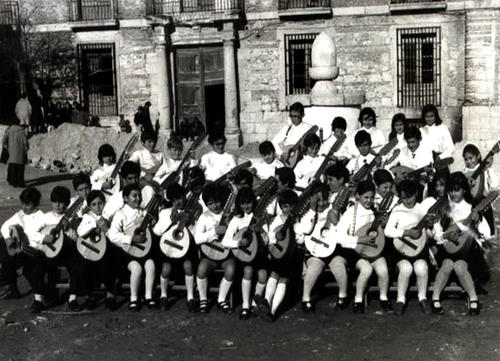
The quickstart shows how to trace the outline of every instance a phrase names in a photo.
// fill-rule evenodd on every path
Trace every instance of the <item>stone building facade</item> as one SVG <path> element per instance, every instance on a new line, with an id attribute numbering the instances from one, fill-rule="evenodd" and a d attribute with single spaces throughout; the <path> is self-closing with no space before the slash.
<path id="1" fill-rule="evenodd" d="M 73 97 L 85 102 L 97 94 L 97 109 L 106 109 L 100 117 L 110 124 L 116 124 L 119 113 L 131 118 L 138 105 L 151 100 L 153 120 L 158 117 L 161 131 L 167 133 L 179 128 L 179 123 L 187 118 L 197 118 L 211 129 L 225 128 L 226 135 L 232 145 L 260 141 L 272 137 L 287 120 L 285 109 L 296 100 L 310 106 L 308 79 L 302 79 L 309 65 L 308 47 L 316 34 L 326 31 L 335 41 L 337 48 L 337 63 L 340 73 L 334 84 L 339 93 L 345 95 L 364 93 L 364 99 L 351 106 L 373 106 L 378 116 L 378 126 L 388 132 L 393 114 L 403 112 L 409 118 L 418 118 L 423 104 L 434 101 L 456 140 L 474 141 L 484 147 L 497 139 L 500 132 L 500 96 L 498 86 L 500 78 L 500 0 L 441 1 L 327 0 L 19 0 L 20 16 L 30 14 L 28 33 L 56 33 L 70 39 L 78 60 L 67 65 L 77 74 L 74 82 L 53 92 L 54 99 Z M 104 69 L 113 71 L 100 79 L 94 75 Z M 321 119 L 327 129 L 332 119 Z M 102 56 L 103 52 L 109 55 L 105 60 Z M 91 64 L 97 58 L 99 65 Z"/>

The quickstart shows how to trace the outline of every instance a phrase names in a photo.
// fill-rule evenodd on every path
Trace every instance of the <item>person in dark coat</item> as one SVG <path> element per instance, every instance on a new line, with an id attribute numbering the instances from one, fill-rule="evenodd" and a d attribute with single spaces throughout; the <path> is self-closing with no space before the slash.
<path id="1" fill-rule="evenodd" d="M 19 125 L 19 120 L 16 119 L 12 125 L 7 128 L 3 138 L 3 147 L 8 149 L 9 155 L 7 177 L 7 182 L 14 187 L 25 187 L 24 176 L 25 165 L 27 162 L 27 157 L 28 143 L 25 128 Z"/>

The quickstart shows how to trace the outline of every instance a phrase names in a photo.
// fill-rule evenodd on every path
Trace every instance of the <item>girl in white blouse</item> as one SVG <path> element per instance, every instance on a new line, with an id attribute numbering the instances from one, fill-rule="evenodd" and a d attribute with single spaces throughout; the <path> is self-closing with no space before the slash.
<path id="1" fill-rule="evenodd" d="M 361 128 L 355 132 L 351 140 L 351 154 L 357 154 L 356 149 L 354 142 L 354 137 L 359 131 L 363 130 L 369 133 L 372 141 L 371 150 L 377 153 L 386 142 L 385 137 L 383 133 L 380 129 L 376 127 L 376 115 L 373 109 L 369 107 L 365 108 L 361 109 L 358 119 L 361 124 Z"/>
<path id="2" fill-rule="evenodd" d="M 103 192 L 108 196 L 115 193 L 119 191 L 120 183 L 118 173 L 115 179 L 109 179 L 116 165 L 116 154 L 112 146 L 108 144 L 104 144 L 99 147 L 98 152 L 98 158 L 100 167 L 94 170 L 94 171 L 90 177 L 92 189 L 99 190 Z"/>
<path id="3" fill-rule="evenodd" d="M 430 104 L 427 105 L 422 108 L 422 121 L 424 126 L 421 128 L 422 136 L 425 140 L 426 146 L 430 146 L 434 152 L 438 154 L 441 159 L 451 157 L 455 149 L 455 147 L 448 128 L 443 124 L 438 112 L 437 106 Z"/>
<path id="4" fill-rule="evenodd" d="M 453 255 L 448 254 L 442 249 L 440 250 L 441 266 L 436 276 L 432 298 L 433 313 L 444 314 L 440 301 L 440 295 L 453 271 L 454 271 L 461 285 L 467 293 L 469 314 L 477 315 L 481 312 L 472 274 L 481 276 L 488 273 L 487 265 L 481 253 L 480 243 L 482 239 L 489 239 L 491 236 L 487 222 L 481 218 L 477 211 L 473 209 L 471 204 L 472 200 L 466 176 L 460 172 L 455 172 L 447 179 L 446 190 L 450 200 L 448 214 L 441 218 L 440 222 L 434 223 L 434 237 L 437 244 L 443 246 L 461 232 L 470 232 L 471 227 L 461 222 L 470 216 L 475 228 L 474 232 L 469 236 L 474 237 L 472 245 L 466 254 L 460 253 Z M 453 223 L 457 226 L 458 230 L 450 227 Z"/>

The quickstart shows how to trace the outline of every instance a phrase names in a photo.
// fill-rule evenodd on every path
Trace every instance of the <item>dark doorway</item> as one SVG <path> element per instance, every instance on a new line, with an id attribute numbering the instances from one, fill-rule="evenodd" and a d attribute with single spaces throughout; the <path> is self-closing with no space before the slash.
<path id="1" fill-rule="evenodd" d="M 210 85 L 205 87 L 205 108 L 207 129 L 209 134 L 215 131 L 219 131 L 225 129 L 224 86 L 223 84 L 218 84 L 216 85 Z"/>
<path id="2" fill-rule="evenodd" d="M 201 46 L 197 47 L 176 47 L 175 55 L 176 113 L 176 119 L 175 130 L 184 137 L 192 137 L 186 130 L 191 130 L 196 123 L 206 129 L 209 134 L 215 131 L 223 131 L 224 127 L 224 62 L 222 46 Z"/>

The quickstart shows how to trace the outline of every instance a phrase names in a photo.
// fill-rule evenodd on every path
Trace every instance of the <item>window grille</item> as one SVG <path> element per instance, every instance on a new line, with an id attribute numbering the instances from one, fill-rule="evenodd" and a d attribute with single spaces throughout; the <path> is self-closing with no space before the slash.
<path id="1" fill-rule="evenodd" d="M 428 104 L 441 105 L 441 36 L 439 27 L 429 27 L 427 28 L 417 28 L 397 29 L 397 59 L 398 107 L 418 107 Z"/>
<path id="2" fill-rule="evenodd" d="M 243 9 L 243 0 L 147 0 L 147 11 L 148 15 L 152 15 L 161 16 L 181 13 L 214 11 L 215 12 L 235 11 Z"/>
<path id="3" fill-rule="evenodd" d="M 114 0 L 71 0 L 70 13 L 70 17 L 72 21 L 86 21 L 107 20 L 115 18 L 115 7 Z"/>
<path id="4" fill-rule="evenodd" d="M 312 45 L 316 37 L 320 33 L 309 33 L 305 34 L 291 34 L 285 35 L 285 65 L 286 69 L 285 73 L 286 81 L 286 95 L 309 94 L 314 83 L 311 79 L 309 73 L 309 69 L 311 66 L 311 53 Z"/>
<path id="5" fill-rule="evenodd" d="M 5 2 L 0 1 L 0 25 L 14 25 L 18 24 L 19 16 L 19 6 L 17 1 L 3 1 Z"/>
<path id="6" fill-rule="evenodd" d="M 117 115 L 118 111 L 115 58 L 115 48 L 114 44 L 80 44 L 78 47 L 78 62 L 79 78 L 80 100 L 82 106 L 87 106 L 91 115 Z"/>
<path id="7" fill-rule="evenodd" d="M 443 2 L 446 0 L 391 0 L 390 3 L 393 4 L 407 4 L 416 3 L 435 2 Z"/>
<path id="8" fill-rule="evenodd" d="M 330 0 L 280 0 L 279 3 L 279 10 L 298 9 L 312 8 L 325 7 L 331 7 Z"/>

